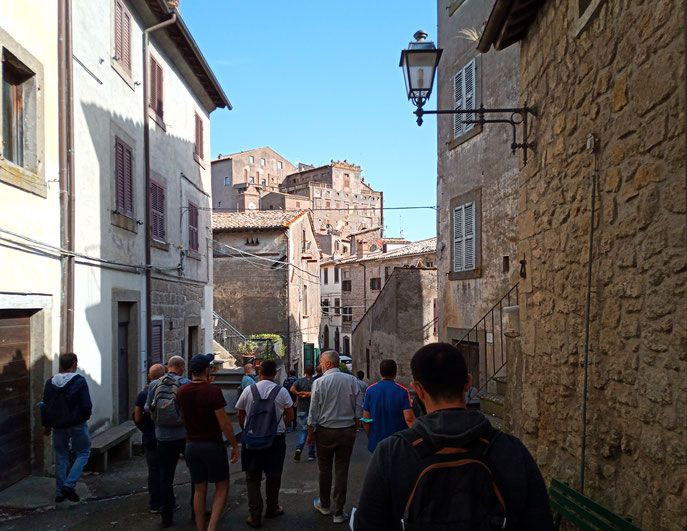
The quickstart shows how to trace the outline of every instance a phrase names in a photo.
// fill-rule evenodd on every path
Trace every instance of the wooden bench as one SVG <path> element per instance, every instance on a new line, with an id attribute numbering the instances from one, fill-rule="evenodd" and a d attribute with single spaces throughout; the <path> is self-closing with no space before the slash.
<path id="1" fill-rule="evenodd" d="M 138 431 L 133 421 L 128 421 L 116 426 L 110 428 L 104 432 L 94 437 L 91 442 L 91 456 L 88 463 L 89 468 L 101 472 L 107 472 L 109 458 L 120 459 L 132 457 L 132 436 Z"/>
<path id="2" fill-rule="evenodd" d="M 568 485 L 552 478 L 549 492 L 550 504 L 555 515 L 554 526 L 555 531 L 559 529 L 562 517 L 582 530 L 591 530 L 606 531 L 619 530 L 642 531 L 629 520 L 619 516 L 575 490 Z"/>

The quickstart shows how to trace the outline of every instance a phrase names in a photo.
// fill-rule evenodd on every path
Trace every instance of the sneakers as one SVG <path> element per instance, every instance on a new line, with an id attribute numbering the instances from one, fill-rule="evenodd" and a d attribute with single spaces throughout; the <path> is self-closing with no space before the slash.
<path id="1" fill-rule="evenodd" d="M 327 507 L 323 507 L 319 498 L 316 498 L 313 504 L 314 508 L 324 515 L 330 515 L 331 513 L 331 509 Z"/>
<path id="2" fill-rule="evenodd" d="M 61 491 L 62 495 L 72 502 L 79 502 L 80 498 L 73 487 L 63 486 Z"/>
<path id="3" fill-rule="evenodd" d="M 293 461 L 300 461 L 302 450 L 298 449 L 296 449 L 296 451 L 293 459 L 295 460 Z"/>
<path id="4" fill-rule="evenodd" d="M 349 518 L 349 514 L 343 511 L 339 514 L 335 514 L 333 517 L 333 522 L 334 524 L 345 523 Z"/>
<path id="5" fill-rule="evenodd" d="M 309 455 L 308 460 L 309 461 L 314 461 L 316 460 L 316 456 L 314 455 Z"/>

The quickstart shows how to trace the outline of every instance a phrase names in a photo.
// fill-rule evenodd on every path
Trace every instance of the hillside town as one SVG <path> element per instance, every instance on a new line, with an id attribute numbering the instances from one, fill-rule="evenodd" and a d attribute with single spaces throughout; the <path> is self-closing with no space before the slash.
<path id="1" fill-rule="evenodd" d="M 687 10 L 679 0 L 441 0 L 422 8 L 436 13 L 436 27 L 410 35 L 398 28 L 408 119 L 437 141 L 429 181 L 400 182 L 385 166 L 337 145 L 298 161 L 268 134 L 251 146 L 229 142 L 215 124 L 231 119 L 241 76 L 221 84 L 223 63 L 209 60 L 183 0 L 11 0 L 0 3 L 2 71 L 0 181 L 0 476 L 0 527 L 11 529 L 226 529 L 240 526 L 282 529 L 687 529 Z M 432 188 L 431 225 L 418 239 L 390 229 L 393 208 L 418 208 L 389 203 L 398 186 Z"/>

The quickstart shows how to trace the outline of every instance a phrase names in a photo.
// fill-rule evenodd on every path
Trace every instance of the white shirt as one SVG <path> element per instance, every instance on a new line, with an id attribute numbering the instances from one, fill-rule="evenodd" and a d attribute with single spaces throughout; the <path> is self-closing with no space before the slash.
<path id="1" fill-rule="evenodd" d="M 253 403 L 252 387 L 256 387 L 260 395 L 263 399 L 268 397 L 273 388 L 279 385 L 270 380 L 260 380 L 259 382 L 244 389 L 235 407 L 246 412 L 246 423 L 250 416 Z M 277 431 L 278 435 L 284 433 L 286 428 L 284 421 L 285 409 L 293 406 L 293 402 L 287 390 L 280 386 L 281 388 L 274 400 L 276 414 L 279 421 Z"/>

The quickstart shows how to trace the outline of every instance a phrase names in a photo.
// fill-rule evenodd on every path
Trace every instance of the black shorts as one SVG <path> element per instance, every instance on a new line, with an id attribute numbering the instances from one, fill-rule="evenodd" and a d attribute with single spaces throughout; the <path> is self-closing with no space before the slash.
<path id="1" fill-rule="evenodd" d="M 243 447 L 241 454 L 242 468 L 243 472 L 264 472 L 265 476 L 270 478 L 281 477 L 282 473 L 286 450 L 285 435 L 281 433 L 275 437 L 271 448 L 260 450 L 250 450 Z"/>
<path id="2" fill-rule="evenodd" d="M 190 472 L 191 480 L 193 484 L 209 482 L 215 483 L 229 479 L 229 463 L 226 448 L 223 443 L 203 441 L 186 442 L 185 460 Z"/>

